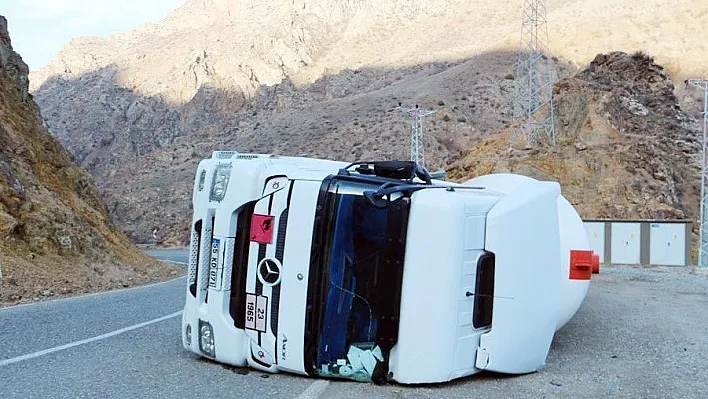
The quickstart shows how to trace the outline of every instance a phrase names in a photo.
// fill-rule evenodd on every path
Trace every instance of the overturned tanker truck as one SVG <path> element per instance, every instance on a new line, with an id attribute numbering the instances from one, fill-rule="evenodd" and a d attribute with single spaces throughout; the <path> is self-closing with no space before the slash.
<path id="1" fill-rule="evenodd" d="M 591 251 L 582 220 L 561 193 L 559 184 L 511 174 L 484 175 L 461 184 L 432 179 L 426 170 L 412 162 L 396 161 L 347 163 L 306 158 L 218 151 L 199 163 L 194 183 L 190 257 L 181 335 L 184 348 L 201 356 L 228 364 L 271 372 L 286 372 L 322 378 L 340 378 L 371 382 L 430 383 L 449 381 L 485 370 L 513 374 L 535 372 L 545 363 L 554 334 L 572 318 L 585 298 L 593 272 L 599 272 L 598 257 Z"/>

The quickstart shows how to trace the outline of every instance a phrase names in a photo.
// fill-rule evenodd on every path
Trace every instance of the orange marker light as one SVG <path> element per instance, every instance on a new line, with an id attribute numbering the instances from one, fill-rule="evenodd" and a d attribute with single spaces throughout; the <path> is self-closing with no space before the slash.
<path id="1" fill-rule="evenodd" d="M 593 251 L 589 250 L 570 250 L 570 274 L 569 278 L 572 280 L 590 280 L 591 278 L 593 267 Z"/>

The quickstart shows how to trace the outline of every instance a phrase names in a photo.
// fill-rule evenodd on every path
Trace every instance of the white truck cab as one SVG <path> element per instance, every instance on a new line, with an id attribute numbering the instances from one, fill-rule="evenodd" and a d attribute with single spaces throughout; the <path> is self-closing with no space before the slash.
<path id="1" fill-rule="evenodd" d="M 199 164 L 195 180 L 189 269 L 181 336 L 185 349 L 219 362 L 266 371 L 377 382 L 422 383 L 442 382 L 488 370 L 514 374 L 535 372 L 544 364 L 555 332 L 569 321 L 584 299 L 597 258 L 591 251 L 582 222 L 572 207 L 560 194 L 560 185 L 510 174 L 488 175 L 460 184 L 436 180 L 412 162 L 361 162 L 353 164 L 317 159 L 219 151 Z"/>

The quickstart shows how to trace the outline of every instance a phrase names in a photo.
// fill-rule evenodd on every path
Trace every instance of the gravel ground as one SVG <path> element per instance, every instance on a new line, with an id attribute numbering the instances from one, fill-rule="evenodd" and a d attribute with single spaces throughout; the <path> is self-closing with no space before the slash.
<path id="1" fill-rule="evenodd" d="M 708 383 L 708 273 L 691 274 L 691 268 L 676 268 L 656 267 L 648 268 L 614 266 L 603 268 L 600 275 L 596 275 L 584 303 L 572 320 L 556 335 L 545 368 L 536 373 L 520 376 L 509 376 L 486 373 L 443 385 L 410 387 L 397 385 L 386 388 L 362 384 L 332 383 L 321 397 L 336 397 L 345 394 L 351 398 L 461 398 L 474 397 L 521 398 L 705 398 Z"/>

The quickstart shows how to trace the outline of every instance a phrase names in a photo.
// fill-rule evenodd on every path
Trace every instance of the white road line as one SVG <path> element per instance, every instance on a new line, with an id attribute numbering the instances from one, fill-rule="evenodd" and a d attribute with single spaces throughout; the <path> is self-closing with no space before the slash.
<path id="1" fill-rule="evenodd" d="M 51 348 L 17 357 L 1 360 L 0 361 L 0 367 L 46 355 L 85 344 L 105 339 L 130 331 L 134 330 L 153 324 L 167 320 L 181 315 L 182 311 L 179 311 L 172 314 L 141 323 L 104 334 L 90 338 Z"/>
<path id="2" fill-rule="evenodd" d="M 303 393 L 296 397 L 296 399 L 316 399 L 320 397 L 324 392 L 329 384 L 329 380 L 317 380 L 310 385 Z"/>
<path id="3" fill-rule="evenodd" d="M 64 302 L 78 300 L 90 297 L 108 294 L 119 293 L 129 291 L 149 288 L 173 282 L 181 279 L 185 279 L 186 275 L 181 276 L 165 281 L 132 287 L 116 289 L 105 291 L 96 292 L 83 294 L 50 300 L 33 302 L 10 306 L 0 307 L 0 312 L 22 308 L 48 304 L 59 302 Z"/>
<path id="4" fill-rule="evenodd" d="M 160 261 L 165 262 L 179 265 L 184 266 L 188 265 L 186 264 L 188 263 L 183 262 L 168 260 L 162 260 Z"/>

